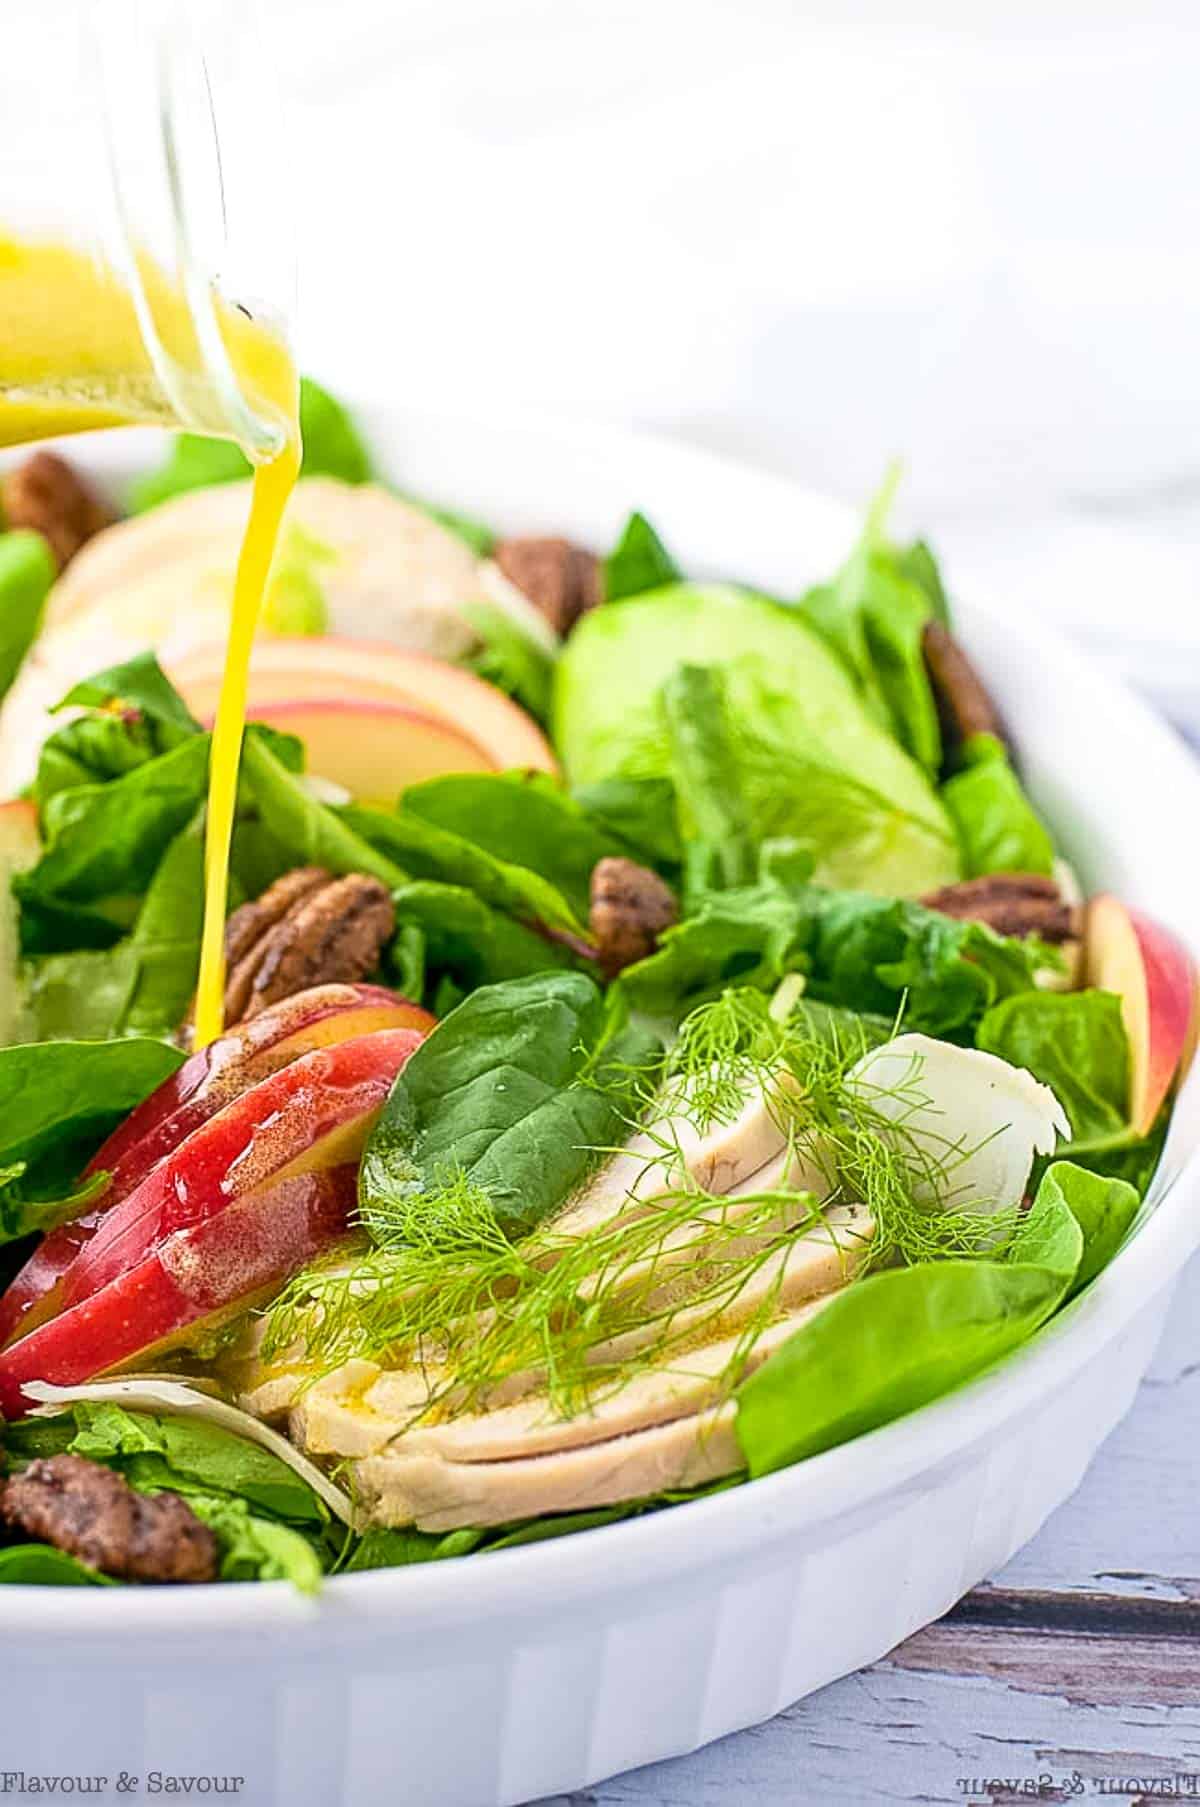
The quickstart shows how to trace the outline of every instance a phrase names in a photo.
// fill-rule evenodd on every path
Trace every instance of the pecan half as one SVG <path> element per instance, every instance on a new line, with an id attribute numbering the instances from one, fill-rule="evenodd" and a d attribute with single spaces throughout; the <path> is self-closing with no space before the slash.
<path id="1" fill-rule="evenodd" d="M 963 648 L 944 625 L 930 620 L 923 630 L 923 655 L 937 710 L 945 751 L 951 755 L 974 735 L 986 733 L 996 736 L 1011 750 L 1011 745 L 1000 714 L 980 676 Z"/>
<path id="2" fill-rule="evenodd" d="M 590 894 L 590 925 L 597 950 L 598 965 L 607 979 L 615 978 L 624 968 L 654 953 L 659 936 L 678 920 L 677 903 L 671 890 L 655 872 L 623 857 L 606 857 L 598 862 L 592 872 Z"/>
<path id="3" fill-rule="evenodd" d="M 505 540 L 496 547 L 493 557 L 503 574 L 534 603 L 560 635 L 566 635 L 582 615 L 602 600 L 602 580 L 600 563 L 592 553 L 560 537 L 522 537 Z"/>
<path id="4" fill-rule="evenodd" d="M 8 527 L 34 529 L 44 536 L 61 571 L 88 540 L 116 519 L 111 509 L 67 461 L 49 451 L 38 451 L 6 474 L 0 487 L 0 508 Z"/>
<path id="5" fill-rule="evenodd" d="M 268 1006 L 316 985 L 359 982 L 376 969 L 384 946 L 394 932 L 394 912 L 388 889 L 374 877 L 358 874 L 337 878 L 324 869 L 306 866 L 286 874 L 257 899 L 233 912 L 226 927 L 226 972 L 225 1011 L 227 1026 L 251 1019 Z"/>
<path id="6" fill-rule="evenodd" d="M 1055 880 L 1035 874 L 990 874 L 941 888 L 924 896 L 920 901 L 929 908 L 956 919 L 984 923 L 1001 935 L 1019 937 L 1035 936 L 1047 943 L 1060 944 L 1076 939 L 1082 932 L 1081 912 L 1066 900 Z"/>
<path id="7" fill-rule="evenodd" d="M 180 1495 L 168 1491 L 150 1497 L 137 1492 L 117 1473 L 99 1464 L 70 1453 L 35 1461 L 5 1484 L 0 1500 L 0 1515 L 9 1525 L 70 1554 L 99 1572 L 133 1582 L 207 1582 L 218 1578 L 218 1546 L 215 1536 Z"/>

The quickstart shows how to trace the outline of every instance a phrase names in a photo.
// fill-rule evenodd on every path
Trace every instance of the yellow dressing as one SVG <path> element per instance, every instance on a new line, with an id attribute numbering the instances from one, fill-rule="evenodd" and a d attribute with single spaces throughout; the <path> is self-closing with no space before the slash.
<path id="1" fill-rule="evenodd" d="M 0 447 L 96 428 L 149 423 L 220 432 L 223 416 L 183 294 L 150 259 L 139 259 L 138 275 L 144 313 L 158 347 L 159 363 L 152 359 L 132 295 L 107 267 L 67 244 L 0 236 Z M 195 1046 L 207 1045 L 223 1028 L 224 938 L 229 862 L 251 650 L 284 509 L 299 468 L 298 379 L 287 344 L 271 328 L 217 299 L 215 321 L 242 400 L 258 422 L 268 422 L 280 450 L 255 468 L 251 509 L 237 567 L 226 666 L 213 735 L 206 828 L 205 916 L 195 1018 Z"/>

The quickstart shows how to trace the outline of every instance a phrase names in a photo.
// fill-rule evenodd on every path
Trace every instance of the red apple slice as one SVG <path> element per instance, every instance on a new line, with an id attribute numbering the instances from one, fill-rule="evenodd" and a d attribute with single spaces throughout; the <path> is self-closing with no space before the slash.
<path id="1" fill-rule="evenodd" d="M 223 1214 L 235 1200 L 273 1180 L 356 1161 L 397 1074 L 424 1036 L 418 1030 L 400 1029 L 361 1037 L 306 1054 L 240 1095 L 195 1130 L 149 1173 L 136 1189 L 108 1213 L 62 1279 L 60 1305 L 66 1310 L 135 1266 L 170 1235 Z"/>
<path id="2" fill-rule="evenodd" d="M 252 710 L 252 718 L 299 737 L 305 745 L 308 771 L 343 786 L 357 801 L 391 807 L 405 788 L 429 778 L 464 772 L 495 772 L 496 767 L 482 747 L 451 723 L 406 706 L 363 701 L 292 701 L 265 704 Z"/>
<path id="3" fill-rule="evenodd" d="M 358 1167 L 352 1163 L 326 1171 L 297 1174 L 248 1193 L 219 1216 L 173 1233 L 111 1284 L 49 1321 L 0 1353 L 0 1412 L 11 1418 L 27 1407 L 21 1388 L 34 1379 L 69 1386 L 185 1342 L 273 1292 L 293 1272 L 344 1236 L 355 1206 Z"/>
<path id="4" fill-rule="evenodd" d="M 1131 1064 L 1129 1108 L 1130 1123 L 1139 1136 L 1149 1133 L 1183 1058 L 1190 1034 L 1196 988 L 1196 971 L 1189 952 L 1169 930 L 1107 893 L 1093 898 L 1088 905 L 1086 929 L 1086 983 L 1118 994 L 1129 1043 Z"/>
<path id="5" fill-rule="evenodd" d="M 292 996 L 233 1029 L 188 1060 L 121 1123 L 88 1164 L 84 1175 L 107 1171 L 111 1181 L 93 1210 L 46 1235 L 0 1299 L 0 1345 L 59 1309 L 58 1283 L 99 1227 L 106 1214 L 122 1202 L 187 1136 L 246 1090 L 294 1060 L 318 1048 L 383 1030 L 408 1028 L 425 1033 L 436 1024 L 431 1014 L 380 986 L 328 984 Z"/>
<path id="6" fill-rule="evenodd" d="M 381 703 L 413 708 L 449 723 L 478 745 L 495 769 L 532 768 L 558 775 L 558 766 L 547 741 L 531 717 L 500 690 L 458 666 L 381 642 L 327 636 L 306 638 L 264 638 L 256 644 L 250 682 L 250 715 L 276 703 L 303 701 Z M 197 648 L 170 662 L 169 673 L 197 717 L 209 717 L 216 711 L 225 649 L 215 645 Z"/>

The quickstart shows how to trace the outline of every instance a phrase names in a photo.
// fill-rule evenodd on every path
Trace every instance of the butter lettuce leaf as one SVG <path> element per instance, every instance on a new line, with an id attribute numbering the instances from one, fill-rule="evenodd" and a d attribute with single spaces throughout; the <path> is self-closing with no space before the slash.
<path id="1" fill-rule="evenodd" d="M 969 878 L 999 872 L 1051 875 L 1054 867 L 1054 843 L 1026 795 L 1001 742 L 991 734 L 974 735 L 963 747 L 964 768 L 942 785 L 941 797 L 958 833 L 965 877 Z"/>
<path id="2" fill-rule="evenodd" d="M 1082 1210 L 1090 1232 L 1104 1223 L 1095 1210 L 1091 1176 L 1073 1175 L 1066 1163 L 1054 1163 L 1044 1177 L 1028 1216 L 1000 1258 L 948 1259 L 871 1274 L 839 1292 L 738 1388 L 736 1430 L 751 1476 L 759 1476 L 828 1449 L 907 1414 L 979 1374 L 1028 1339 L 1066 1299 L 1087 1259 L 1085 1232 L 1072 1207 L 1077 1190 L 1087 1194 Z"/>
<path id="3" fill-rule="evenodd" d="M 1134 1139 L 1128 1118 L 1130 1054 L 1119 998 L 1113 993 L 1091 989 L 1072 993 L 1034 991 L 996 1003 L 978 1023 L 976 1046 L 1028 1071 L 1055 1091 L 1071 1123 L 1071 1156 L 1123 1147 Z"/>

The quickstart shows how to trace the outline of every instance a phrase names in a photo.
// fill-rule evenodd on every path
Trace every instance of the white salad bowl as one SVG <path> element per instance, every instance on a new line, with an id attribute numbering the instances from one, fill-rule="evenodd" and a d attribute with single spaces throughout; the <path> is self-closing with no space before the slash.
<path id="1" fill-rule="evenodd" d="M 1149 1211 L 1127 1247 L 1087 1291 L 1016 1355 L 933 1406 L 767 1479 L 626 1523 L 508 1552 L 333 1579 L 313 1601 L 280 1584 L 161 1590 L 0 1588 L 0 1637 L 8 1654 L 0 1697 L 0 1770 L 54 1776 L 137 1777 L 142 1795 L 182 1777 L 174 1792 L 235 1792 L 255 1807 L 311 1807 L 515 1803 L 578 1787 L 767 1718 L 795 1699 L 879 1657 L 1011 1557 L 1076 1486 L 1099 1444 L 1126 1411 L 1151 1356 L 1180 1267 L 1200 1241 L 1200 1077 L 1183 1092 Z M 789 483 L 648 437 L 508 415 L 452 418 L 363 406 L 359 414 L 382 468 L 409 489 L 517 530 L 549 528 L 605 545 L 631 506 L 646 511 L 689 572 L 737 576 L 786 594 L 829 572 L 845 554 L 856 524 L 846 510 Z M 1175 736 L 1141 704 L 1040 623 L 1037 597 L 1012 598 L 996 609 L 962 597 L 957 620 L 1012 725 L 1028 784 L 1088 887 L 1109 887 L 1200 943 L 1200 770 Z M 101 472 L 129 471 L 148 453 L 140 434 L 75 447 Z"/>

